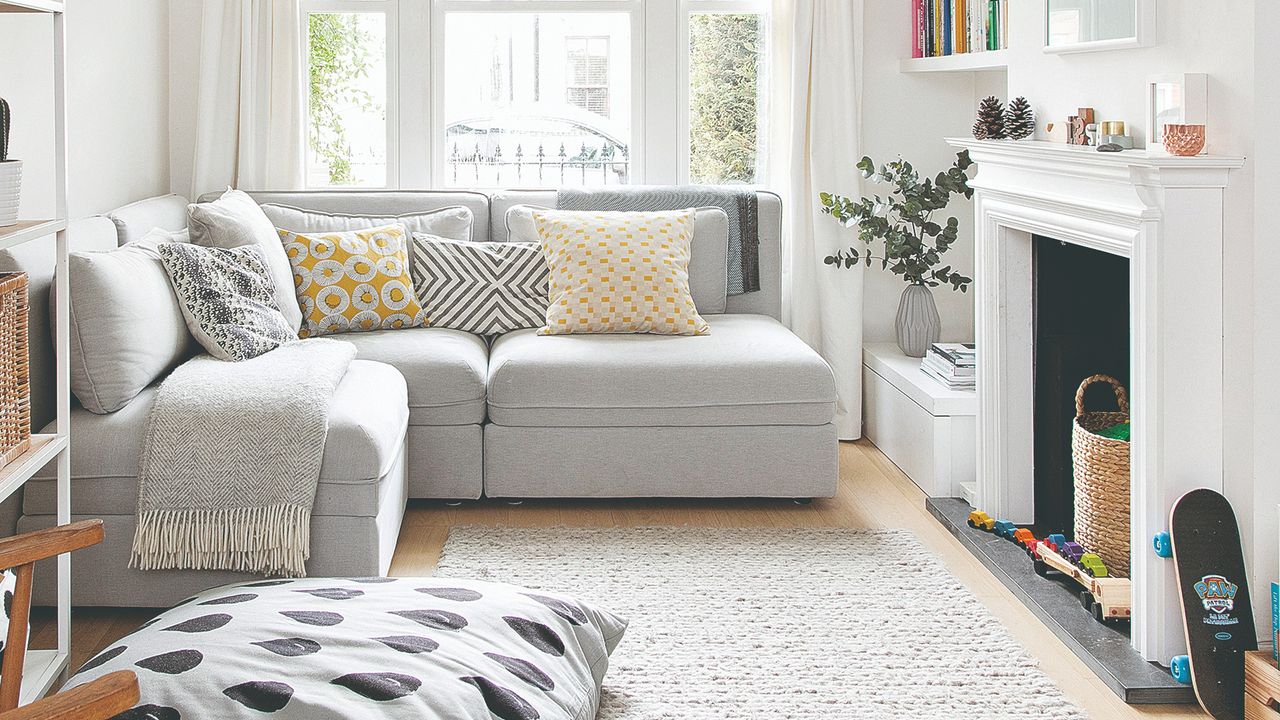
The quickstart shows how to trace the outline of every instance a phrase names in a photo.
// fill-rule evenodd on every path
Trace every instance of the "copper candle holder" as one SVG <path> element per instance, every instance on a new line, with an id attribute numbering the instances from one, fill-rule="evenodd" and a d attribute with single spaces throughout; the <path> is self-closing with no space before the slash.
<path id="1" fill-rule="evenodd" d="M 1198 155 L 1205 149 L 1205 124 L 1170 124 L 1164 126 L 1163 144 L 1166 150 L 1172 155 L 1186 157 Z"/>

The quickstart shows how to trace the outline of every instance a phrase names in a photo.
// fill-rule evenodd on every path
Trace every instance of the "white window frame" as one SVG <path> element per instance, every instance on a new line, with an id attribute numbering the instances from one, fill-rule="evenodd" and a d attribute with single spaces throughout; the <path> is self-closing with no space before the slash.
<path id="1" fill-rule="evenodd" d="M 387 78 L 386 101 L 386 184 L 383 188 L 395 188 L 401 186 L 401 168 L 400 129 L 397 119 L 401 116 L 399 98 L 399 0 L 300 0 L 304 67 L 310 54 L 309 47 L 308 16 L 314 13 L 382 13 L 386 19 L 386 72 Z M 310 189 L 375 189 L 368 186 L 335 186 L 325 185 Z M 310 128 L 309 99 L 304 111 L 304 132 L 309 136 Z M 309 171 L 310 146 L 308 142 L 305 146 Z M 304 78 L 305 90 L 309 90 L 309 83 Z"/>
<path id="2" fill-rule="evenodd" d="M 689 17 L 692 12 L 762 13 L 768 23 L 770 0 L 300 0 L 304 19 L 309 12 L 384 12 L 387 19 L 387 189 L 446 189 L 448 152 L 444 130 L 445 17 L 452 12 L 483 13 L 562 13 L 623 12 L 631 14 L 631 183 L 636 184 L 680 184 L 689 182 Z"/>

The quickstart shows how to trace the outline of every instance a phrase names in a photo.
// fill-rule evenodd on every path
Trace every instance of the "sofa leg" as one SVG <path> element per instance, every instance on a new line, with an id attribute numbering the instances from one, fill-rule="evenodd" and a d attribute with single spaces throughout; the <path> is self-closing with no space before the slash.
<path id="1" fill-rule="evenodd" d="M 506 499 L 505 503 L 510 506 L 519 506 L 524 504 L 524 500 L 520 499 Z"/>
<path id="2" fill-rule="evenodd" d="M 448 500 L 443 503 L 449 507 L 458 507 L 462 505 L 464 501 L 458 500 Z"/>
<path id="3" fill-rule="evenodd" d="M 810 505 L 814 499 L 810 498 L 793 498 L 792 502 L 797 505 Z"/>

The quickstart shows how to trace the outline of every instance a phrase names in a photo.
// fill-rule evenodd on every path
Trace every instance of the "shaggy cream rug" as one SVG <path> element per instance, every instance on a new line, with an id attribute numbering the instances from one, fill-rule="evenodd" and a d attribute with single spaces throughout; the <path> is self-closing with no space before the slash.
<path id="1" fill-rule="evenodd" d="M 461 527 L 450 532 L 436 575 L 494 580 L 577 594 L 631 619 L 629 628 L 611 663 L 599 718 L 609 720 L 948 719 L 952 718 L 1081 720 L 1086 718 L 961 583 L 907 531 L 859 531 L 835 529 L 702 529 L 698 528 L 540 529 Z"/>

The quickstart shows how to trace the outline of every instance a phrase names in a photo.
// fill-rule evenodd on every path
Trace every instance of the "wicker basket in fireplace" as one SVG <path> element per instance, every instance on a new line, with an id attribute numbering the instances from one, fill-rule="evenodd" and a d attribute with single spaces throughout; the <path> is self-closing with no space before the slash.
<path id="1" fill-rule="evenodd" d="M 1130 566 L 1130 441 L 1101 435 L 1100 431 L 1129 421 L 1128 395 L 1118 380 L 1106 375 L 1094 375 L 1084 380 L 1078 388 L 1075 398 L 1076 415 L 1072 432 L 1072 449 L 1074 480 L 1075 541 L 1100 556 L 1113 576 L 1128 577 Z M 1119 411 L 1084 411 L 1085 390 L 1096 382 L 1104 382 L 1113 386 Z"/>

